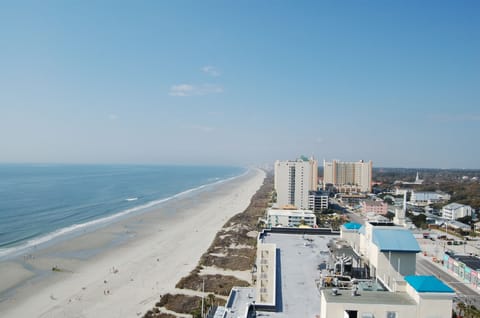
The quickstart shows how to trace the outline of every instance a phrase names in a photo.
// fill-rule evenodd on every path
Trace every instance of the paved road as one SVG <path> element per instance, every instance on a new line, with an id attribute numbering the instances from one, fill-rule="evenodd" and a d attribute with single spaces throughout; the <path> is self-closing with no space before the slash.
<path id="1" fill-rule="evenodd" d="M 474 291 L 468 287 L 464 283 L 460 281 L 455 277 L 446 272 L 422 256 L 418 255 L 417 257 L 416 270 L 416 274 L 421 275 L 434 275 L 455 290 L 460 298 L 465 299 L 465 298 L 469 299 L 476 308 L 480 308 L 480 294 Z"/>
<path id="2" fill-rule="evenodd" d="M 330 201 L 332 205 L 337 206 L 337 208 L 343 209 L 343 211 L 349 218 L 352 222 L 355 222 L 363 225 L 364 223 L 365 225 L 365 220 L 360 216 L 354 213 L 349 211 L 348 209 L 335 199 L 331 198 Z"/>

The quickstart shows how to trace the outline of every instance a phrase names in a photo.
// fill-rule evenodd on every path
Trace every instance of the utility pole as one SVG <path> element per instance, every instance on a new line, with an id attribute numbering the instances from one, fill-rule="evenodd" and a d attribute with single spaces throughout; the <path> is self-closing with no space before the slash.
<path id="1" fill-rule="evenodd" d="M 202 282 L 202 296 L 201 311 L 201 317 L 203 318 L 204 316 L 204 291 L 205 283 L 205 279 L 203 279 Z"/>

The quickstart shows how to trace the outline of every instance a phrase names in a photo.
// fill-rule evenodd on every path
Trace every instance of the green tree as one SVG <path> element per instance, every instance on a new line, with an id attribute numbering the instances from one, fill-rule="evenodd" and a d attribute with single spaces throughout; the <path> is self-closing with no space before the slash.
<path id="1" fill-rule="evenodd" d="M 472 217 L 470 216 L 464 216 L 466 217 L 457 218 L 456 220 L 460 222 L 465 224 L 470 225 L 472 221 Z"/>
<path id="2" fill-rule="evenodd" d="M 423 229 L 427 228 L 426 216 L 425 214 L 421 214 L 415 215 L 409 212 L 408 211 L 407 215 L 412 221 L 412 222 L 417 228 L 421 228 Z"/>
<path id="3" fill-rule="evenodd" d="M 391 199 L 393 198 L 387 197 L 383 199 L 385 200 L 384 201 L 389 205 L 394 205 L 394 201 Z"/>
<path id="4" fill-rule="evenodd" d="M 394 216 L 395 218 L 395 213 L 391 212 L 387 212 L 387 214 L 385 215 L 389 220 L 393 220 Z"/>

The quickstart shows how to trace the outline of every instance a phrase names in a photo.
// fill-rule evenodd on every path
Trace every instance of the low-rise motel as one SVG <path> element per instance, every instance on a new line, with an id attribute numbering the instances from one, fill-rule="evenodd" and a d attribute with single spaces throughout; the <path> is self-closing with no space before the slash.
<path id="1" fill-rule="evenodd" d="M 259 234 L 256 264 L 253 270 L 254 287 L 234 287 L 229 296 L 226 306 L 216 308 L 208 317 L 224 318 L 229 317 L 252 317 L 262 315 L 270 317 L 371 318 L 450 318 L 452 313 L 452 301 L 455 294 L 452 289 L 433 276 L 416 276 L 416 255 L 421 249 L 410 231 L 390 223 L 378 223 L 370 222 L 363 226 L 356 223 L 345 223 L 338 233 L 327 229 L 273 228 L 264 230 Z"/>
<path id="2" fill-rule="evenodd" d="M 308 227 L 312 228 L 316 226 L 316 217 L 314 213 L 310 210 L 300 210 L 293 207 L 285 207 L 282 209 L 274 209 L 272 208 L 267 210 L 267 227 L 297 227 L 301 226 Z"/>
<path id="3" fill-rule="evenodd" d="M 469 285 L 475 289 L 480 291 L 480 258 L 476 256 L 468 255 L 457 255 L 452 252 L 446 252 L 443 257 L 443 263 L 445 268 L 451 273 L 465 283 Z"/>

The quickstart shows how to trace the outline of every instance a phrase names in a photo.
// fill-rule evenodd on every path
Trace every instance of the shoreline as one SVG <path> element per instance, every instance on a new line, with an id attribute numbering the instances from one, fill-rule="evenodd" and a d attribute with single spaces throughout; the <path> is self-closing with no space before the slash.
<path id="1" fill-rule="evenodd" d="M 8 299 L 0 301 L 0 311 L 4 317 L 33 316 L 98 316 L 111 317 L 139 315 L 153 306 L 159 295 L 174 287 L 177 281 L 195 267 L 199 258 L 228 218 L 243 211 L 248 205 L 251 198 L 260 187 L 265 176 L 264 172 L 257 169 L 249 169 L 247 173 L 221 182 L 191 195 L 175 198 L 150 211 L 124 219 L 86 234 L 47 248 L 39 255 L 34 254 L 31 259 L 18 260 L 15 266 L 1 267 L 2 273 L 11 277 L 28 274 L 28 269 L 35 270 L 35 275 L 45 274 L 48 278 L 30 279 L 11 294 Z M 52 267 L 56 267 L 59 271 L 52 271 Z"/>
<path id="2" fill-rule="evenodd" d="M 55 244 L 59 241 L 73 239 L 86 233 L 90 233 L 116 222 L 157 209 L 162 205 L 174 200 L 183 198 L 189 195 L 194 195 L 209 188 L 240 178 L 248 173 L 249 169 L 247 167 L 246 171 L 238 175 L 219 180 L 193 187 L 167 197 L 143 203 L 141 205 L 130 207 L 113 214 L 104 216 L 96 219 L 58 229 L 52 232 L 43 234 L 28 241 L 18 246 L 0 248 L 0 262 L 7 261 L 26 255 L 38 248 L 44 248 Z M 127 201 L 132 199 L 126 199 Z"/>

